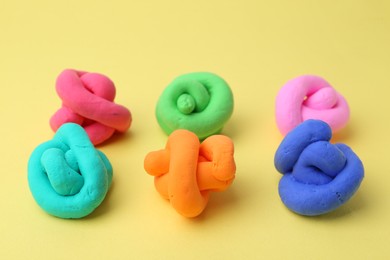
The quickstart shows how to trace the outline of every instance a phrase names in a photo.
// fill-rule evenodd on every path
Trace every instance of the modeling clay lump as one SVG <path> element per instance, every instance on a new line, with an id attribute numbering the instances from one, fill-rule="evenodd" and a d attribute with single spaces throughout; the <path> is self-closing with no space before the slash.
<path id="1" fill-rule="evenodd" d="M 157 190 L 164 198 L 168 199 L 177 212 L 186 217 L 195 217 L 202 213 L 208 202 L 209 196 L 211 191 L 222 191 L 228 188 L 234 179 L 236 167 L 234 160 L 234 149 L 232 141 L 228 137 L 221 135 L 210 136 L 201 143 L 195 134 L 186 130 L 176 130 L 170 135 L 165 149 L 149 153 L 146 157 L 144 163 L 145 170 L 150 174 L 155 177 L 155 185 Z"/>
<path id="2" fill-rule="evenodd" d="M 86 216 L 95 210 L 101 203 L 105 197 L 111 184 L 113 171 L 110 163 L 105 155 L 96 149 L 90 141 L 86 133 L 81 126 L 72 123 L 68 123 L 61 126 L 56 133 L 53 139 L 38 146 L 31 155 L 28 164 L 28 181 L 31 192 L 38 205 L 49 214 L 62 218 L 80 218 Z"/>
<path id="3" fill-rule="evenodd" d="M 332 135 L 331 128 L 325 122 L 318 120 L 307 120 L 299 125 L 286 135 L 276 152 L 275 157 L 275 167 L 283 176 L 279 183 L 279 194 L 284 204 L 293 211 L 299 214 L 310 216 L 324 214 L 334 210 L 348 201 L 355 193 L 359 187 L 364 177 L 364 171 L 363 164 L 354 152 L 346 144 L 331 144 L 329 141 Z"/>
<path id="4" fill-rule="evenodd" d="M 341 129 L 347 124 L 349 117 L 349 107 L 345 99 L 326 81 L 321 77 L 310 75 L 305 75 L 293 79 L 287 82 L 280 90 L 277 96 L 276 101 L 275 113 L 277 126 L 282 134 L 285 135 L 295 127 L 307 119 L 314 119 L 321 120 L 329 124 L 333 132 L 335 132 Z"/>
<path id="5" fill-rule="evenodd" d="M 100 144 L 111 137 L 115 131 L 124 132 L 130 127 L 132 119 L 130 111 L 126 108 L 114 102 L 116 91 L 114 84 L 109 78 L 101 74 L 84 72 L 75 70 L 67 69 L 58 76 L 56 84 L 56 90 L 59 96 L 62 100 L 62 107 L 54 114 L 50 120 L 51 127 L 55 132 L 62 124 L 71 122 L 82 125 L 94 145 Z"/>
<path id="6" fill-rule="evenodd" d="M 233 109 L 233 94 L 228 84 L 220 77 L 215 74 L 204 72 L 193 73 L 185 74 L 178 77 L 171 83 L 167 86 L 161 95 L 156 106 L 156 116 L 159 124 L 164 131 L 169 135 L 175 130 L 180 129 L 186 129 L 196 134 L 201 140 L 209 136 L 220 132 L 224 125 L 232 115 Z"/>

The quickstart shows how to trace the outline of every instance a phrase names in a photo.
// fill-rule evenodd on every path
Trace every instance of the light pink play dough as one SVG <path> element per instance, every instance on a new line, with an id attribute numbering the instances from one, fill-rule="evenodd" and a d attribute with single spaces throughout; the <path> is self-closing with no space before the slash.
<path id="1" fill-rule="evenodd" d="M 114 84 L 109 78 L 101 74 L 84 72 L 70 69 L 65 69 L 58 77 L 56 83 L 56 90 L 59 96 L 62 100 L 62 107 L 54 114 L 50 120 L 51 127 L 55 132 L 64 123 L 72 122 L 83 126 L 94 145 L 100 144 L 112 136 L 115 131 L 124 132 L 130 127 L 132 119 L 130 111 L 123 106 L 114 103 L 114 100 L 116 92 Z"/>
<path id="2" fill-rule="evenodd" d="M 293 79 L 287 82 L 280 90 L 276 99 L 276 120 L 278 128 L 283 135 L 287 134 L 292 129 L 307 119 L 316 119 L 324 121 L 329 124 L 333 132 L 336 132 L 345 126 L 349 118 L 349 108 L 345 99 L 326 81 L 321 77 L 310 75 L 305 75 Z"/>

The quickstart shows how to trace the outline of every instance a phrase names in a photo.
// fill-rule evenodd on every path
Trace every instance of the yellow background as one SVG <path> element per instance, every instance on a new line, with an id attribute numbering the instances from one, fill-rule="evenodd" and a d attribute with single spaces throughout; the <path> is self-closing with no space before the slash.
<path id="1" fill-rule="evenodd" d="M 383 259 L 390 256 L 390 186 L 389 142 L 390 3 L 385 0 L 309 1 L 210 0 L 182 1 L 82 1 L 78 0 L 56 1 L 1 1 L 0 6 L 0 116 L 1 122 L 0 259 L 299 259 Z M 114 168 L 114 181 L 106 200 L 92 215 L 80 220 L 66 220 L 52 217 L 39 208 L 31 196 L 27 181 L 27 161 L 34 147 L 54 136 L 47 121 L 61 104 L 54 87 L 56 76 L 67 67 L 106 74 L 115 82 L 117 89 L 116 102 L 128 107 L 133 115 L 133 124 L 129 132 L 99 147 L 109 158 Z M 154 116 L 154 107 L 161 92 L 176 76 L 193 71 L 210 71 L 218 74 L 230 84 L 235 96 L 235 111 L 223 132 L 234 140 L 237 170 L 235 183 L 225 193 L 213 194 L 206 211 L 196 219 L 183 218 L 155 191 L 152 178 L 143 170 L 143 159 L 148 152 L 164 147 L 167 138 L 158 125 Z M 318 217 L 303 217 L 290 212 L 280 201 L 277 190 L 280 177 L 273 165 L 273 156 L 282 138 L 276 127 L 274 117 L 274 100 L 279 89 L 287 80 L 303 74 L 316 74 L 325 78 L 349 101 L 351 117 L 348 127 L 334 137 L 334 141 L 347 143 L 359 155 L 365 166 L 366 176 L 356 195 L 345 205 L 332 213 Z"/>

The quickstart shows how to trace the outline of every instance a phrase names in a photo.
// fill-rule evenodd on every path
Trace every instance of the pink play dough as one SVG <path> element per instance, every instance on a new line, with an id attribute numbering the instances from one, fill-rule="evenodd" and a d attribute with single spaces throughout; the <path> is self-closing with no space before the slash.
<path id="1" fill-rule="evenodd" d="M 114 100 L 116 92 L 114 84 L 109 78 L 101 74 L 84 72 L 70 69 L 65 69 L 58 77 L 56 83 L 56 90 L 59 96 L 62 100 L 62 107 L 54 114 L 50 120 L 51 127 L 55 132 L 62 124 L 72 122 L 83 126 L 89 137 L 94 145 L 100 144 L 111 137 L 115 131 L 124 132 L 130 127 L 132 119 L 130 111 L 123 106 L 114 103 Z"/>
<path id="2" fill-rule="evenodd" d="M 287 134 L 292 129 L 307 119 L 316 119 L 324 121 L 329 124 L 333 132 L 338 131 L 346 125 L 349 118 L 349 108 L 346 101 L 327 81 L 320 77 L 311 75 L 305 75 L 293 79 L 287 82 L 280 90 L 276 99 L 276 120 L 278 128 L 283 135 Z"/>

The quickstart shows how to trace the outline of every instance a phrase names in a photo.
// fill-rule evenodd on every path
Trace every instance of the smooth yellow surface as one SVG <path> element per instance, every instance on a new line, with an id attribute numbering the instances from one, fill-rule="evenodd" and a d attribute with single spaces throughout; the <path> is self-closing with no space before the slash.
<path id="1" fill-rule="evenodd" d="M 0 114 L 1 122 L 0 259 L 385 259 L 390 257 L 390 138 L 389 112 L 390 108 L 390 2 L 386 0 L 312 1 L 207 0 L 187 1 L 79 1 L 4 1 L 0 3 Z M 130 131 L 101 146 L 114 167 L 114 183 L 104 203 L 89 217 L 79 220 L 63 220 L 48 215 L 37 206 L 30 193 L 27 181 L 27 162 L 33 148 L 54 136 L 47 120 L 61 105 L 54 87 L 56 77 L 65 68 L 73 68 L 106 74 L 115 82 L 117 89 L 116 102 L 127 106 L 133 113 L 133 124 Z M 184 219 L 155 191 L 152 178 L 143 170 L 143 159 L 148 152 L 164 147 L 167 138 L 158 125 L 154 115 L 155 104 L 164 87 L 178 75 L 195 71 L 209 71 L 219 74 L 231 85 L 235 99 L 235 112 L 223 132 L 234 140 L 236 150 L 237 177 L 231 188 L 224 192 L 213 195 L 205 212 L 197 219 Z M 297 215 L 286 209 L 279 199 L 277 188 L 280 177 L 273 165 L 273 156 L 282 138 L 276 127 L 274 117 L 274 99 L 280 87 L 288 80 L 302 74 L 315 74 L 325 77 L 348 100 L 352 113 L 348 127 L 335 137 L 333 141 L 344 142 L 353 148 L 365 165 L 366 177 L 356 195 L 343 207 L 328 215 L 310 218 Z"/>

